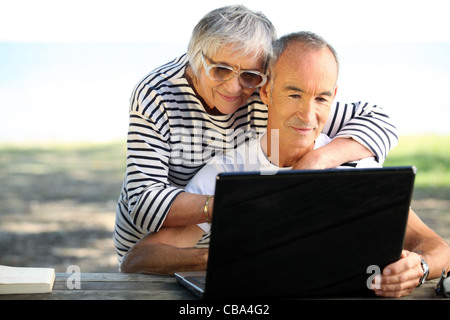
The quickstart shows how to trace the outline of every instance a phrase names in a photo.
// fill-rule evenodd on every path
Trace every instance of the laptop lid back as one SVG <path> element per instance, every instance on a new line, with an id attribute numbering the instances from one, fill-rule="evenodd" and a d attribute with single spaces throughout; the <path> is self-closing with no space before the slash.
<path id="1" fill-rule="evenodd" d="M 397 260 L 401 254 L 415 175 L 415 168 L 411 167 L 391 168 L 306 171 L 283 171 L 273 175 L 262 175 L 256 172 L 220 174 L 217 179 L 206 282 L 205 298 L 283 298 L 309 296 L 346 295 L 363 295 L 369 293 L 366 283 L 371 273 L 367 272 L 370 266 L 378 266 L 381 270 L 387 265 Z"/>

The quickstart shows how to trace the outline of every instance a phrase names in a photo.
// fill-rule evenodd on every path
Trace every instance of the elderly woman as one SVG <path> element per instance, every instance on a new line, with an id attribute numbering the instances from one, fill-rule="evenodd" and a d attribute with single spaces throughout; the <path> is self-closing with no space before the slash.
<path id="1" fill-rule="evenodd" d="M 262 103 L 258 90 L 267 80 L 266 65 L 272 53 L 272 43 L 277 37 L 272 23 L 262 14 L 253 12 L 242 6 L 230 6 L 217 9 L 209 13 L 198 23 L 193 32 L 187 54 L 151 72 L 135 88 L 131 99 L 128 144 L 127 171 L 117 207 L 114 241 L 120 264 L 124 255 L 133 251 L 134 245 L 149 234 L 156 232 L 162 227 L 180 227 L 208 221 L 212 215 L 212 199 L 206 196 L 184 192 L 184 187 L 200 168 L 216 153 L 235 148 L 241 143 L 265 130 L 267 122 L 267 106 Z M 380 163 L 397 141 L 396 129 L 380 108 L 358 103 L 349 105 L 336 103 L 323 132 L 335 139 L 325 147 L 312 151 L 297 164 L 294 168 L 331 168 L 343 163 L 374 155 Z"/>

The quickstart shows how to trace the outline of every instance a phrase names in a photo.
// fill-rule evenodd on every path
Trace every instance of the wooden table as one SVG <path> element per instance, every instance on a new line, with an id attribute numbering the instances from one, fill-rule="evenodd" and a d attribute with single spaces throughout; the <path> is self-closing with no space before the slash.
<path id="1" fill-rule="evenodd" d="M 139 274 L 105 273 L 80 273 L 80 289 L 69 289 L 67 283 L 68 278 L 73 274 L 61 273 L 57 273 L 52 293 L 43 294 L 13 295 L 0 295 L 0 300 L 196 300 L 196 297 L 178 284 L 173 276 L 163 276 Z M 438 279 L 430 281 L 418 288 L 409 296 L 401 298 L 408 300 L 431 300 L 446 299 L 441 297 L 437 297 L 434 292 Z M 386 299 L 377 297 L 373 299 Z"/>

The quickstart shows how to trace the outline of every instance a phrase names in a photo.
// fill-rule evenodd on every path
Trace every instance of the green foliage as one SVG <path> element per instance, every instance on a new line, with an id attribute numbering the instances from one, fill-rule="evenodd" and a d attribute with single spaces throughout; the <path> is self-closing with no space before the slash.
<path id="1" fill-rule="evenodd" d="M 423 136 L 410 136 L 400 137 L 399 145 L 389 154 L 384 164 L 385 167 L 392 166 L 407 166 L 412 165 L 417 168 L 417 173 L 415 186 L 419 193 L 426 193 L 427 196 L 432 196 L 442 198 L 450 198 L 450 162 L 450 136 L 425 135 Z"/>
<path id="2" fill-rule="evenodd" d="M 81 203 L 90 202 L 116 201 L 118 197 L 124 176 L 126 163 L 126 143 L 112 142 L 114 143 L 77 143 L 38 145 L 0 145 L 0 211 L 6 211 L 16 207 L 21 207 L 28 203 L 35 201 L 40 202 L 68 199 Z"/>
<path id="3" fill-rule="evenodd" d="M 76 143 L 41 145 L 28 144 L 24 145 L 0 145 L 0 200 L 4 205 L 15 199 L 19 202 L 36 201 L 45 201 L 59 199 L 70 199 L 82 202 L 113 201 L 117 199 L 125 172 L 126 160 L 126 146 L 125 141 L 106 143 Z M 450 136 L 409 136 L 401 137 L 399 144 L 388 156 L 383 166 L 407 166 L 412 165 L 417 167 L 416 187 L 415 196 L 424 196 L 445 199 L 450 199 Z"/>

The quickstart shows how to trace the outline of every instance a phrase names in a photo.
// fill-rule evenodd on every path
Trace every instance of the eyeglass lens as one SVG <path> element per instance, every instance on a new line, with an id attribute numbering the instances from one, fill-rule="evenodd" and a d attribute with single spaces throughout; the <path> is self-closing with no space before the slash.
<path id="1" fill-rule="evenodd" d="M 221 66 L 214 66 L 209 70 L 210 75 L 214 80 L 219 81 L 226 81 L 231 79 L 235 75 L 235 71 L 233 69 Z M 247 87 L 251 88 L 256 87 L 261 84 L 264 80 L 262 76 L 252 72 L 247 71 L 243 71 L 240 75 L 241 84 Z"/>

